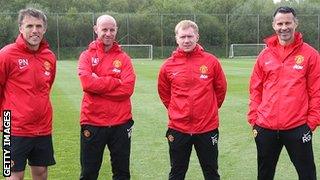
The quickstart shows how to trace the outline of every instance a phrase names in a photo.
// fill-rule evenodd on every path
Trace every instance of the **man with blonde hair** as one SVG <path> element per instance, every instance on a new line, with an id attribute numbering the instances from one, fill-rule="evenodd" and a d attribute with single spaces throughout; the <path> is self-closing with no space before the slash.
<path id="1" fill-rule="evenodd" d="M 175 29 L 177 48 L 167 60 L 165 61 L 160 70 L 158 80 L 158 93 L 165 107 L 167 108 L 169 120 L 166 135 L 168 141 L 170 158 L 171 170 L 168 176 L 170 180 L 183 180 L 187 171 L 192 148 L 194 145 L 203 173 L 205 180 L 216 180 L 220 179 L 218 171 L 218 141 L 219 135 L 218 128 L 219 124 L 218 109 L 221 107 L 225 97 L 227 86 L 225 76 L 218 59 L 213 55 L 204 51 L 204 49 L 198 44 L 199 36 L 197 24 L 189 20 L 183 20 L 176 25 Z"/>

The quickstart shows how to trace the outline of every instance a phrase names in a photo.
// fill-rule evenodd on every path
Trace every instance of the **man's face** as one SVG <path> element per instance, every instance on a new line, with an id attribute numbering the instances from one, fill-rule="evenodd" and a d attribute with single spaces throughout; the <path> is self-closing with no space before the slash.
<path id="1" fill-rule="evenodd" d="M 39 48 L 40 42 L 41 42 L 46 31 L 46 28 L 42 19 L 37 18 L 32 16 L 25 16 L 20 26 L 19 25 L 19 30 L 23 37 L 27 43 L 28 48 L 31 50 L 36 50 Z"/>
<path id="2" fill-rule="evenodd" d="M 191 27 L 184 29 L 180 28 L 177 33 L 176 36 L 176 43 L 177 43 L 179 48 L 183 50 L 185 52 L 190 52 L 195 48 L 196 44 L 198 41 L 199 37 L 198 33 L 196 33 L 192 27 Z"/>
<path id="3" fill-rule="evenodd" d="M 94 28 L 95 33 L 97 34 L 98 39 L 99 39 L 103 42 L 106 47 L 108 47 L 112 46 L 114 41 L 115 41 L 117 32 L 117 28 L 116 23 L 111 20 L 106 18 L 107 19 L 102 19 Z"/>
<path id="4" fill-rule="evenodd" d="M 292 13 L 279 13 L 274 17 L 273 24 L 273 28 L 278 36 L 278 38 L 280 42 L 280 44 L 284 45 L 292 43 L 294 40 L 294 34 L 298 24 L 297 23 Z"/>

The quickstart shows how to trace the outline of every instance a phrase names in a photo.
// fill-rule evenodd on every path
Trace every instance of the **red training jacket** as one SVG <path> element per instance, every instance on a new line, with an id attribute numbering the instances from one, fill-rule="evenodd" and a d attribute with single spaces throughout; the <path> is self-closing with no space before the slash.
<path id="1" fill-rule="evenodd" d="M 187 53 L 178 48 L 177 50 L 173 52 L 172 56 L 165 61 L 160 70 L 158 80 L 158 93 L 163 103 L 168 110 L 168 114 L 169 118 L 168 127 L 184 133 L 195 134 L 204 133 L 212 130 L 218 128 L 219 125 L 218 110 L 221 106 L 225 98 L 227 85 L 224 73 L 218 60 L 215 56 L 204 51 L 202 47 L 197 44 L 195 48 L 192 52 Z"/>
<path id="2" fill-rule="evenodd" d="M 49 95 L 55 77 L 56 69 L 56 60 L 55 56 L 51 50 L 49 50 L 49 45 L 44 41 L 41 42 L 38 51 L 33 51 L 29 50 L 21 33 L 14 43 L 8 45 L 1 49 L 0 54 L 0 110 L 11 110 L 11 134 L 15 136 L 22 136 L 31 137 L 49 135 L 52 133 L 52 108 Z M 2 123 L 1 119 L 1 128 L 3 128 Z"/>
<path id="3" fill-rule="evenodd" d="M 80 55 L 78 67 L 78 74 L 84 91 L 81 109 L 80 123 L 81 125 L 86 124 L 98 126 L 109 126 L 123 124 L 127 122 L 132 118 L 130 97 L 133 94 L 135 81 L 135 75 L 130 57 L 124 52 L 123 52 L 118 44 L 114 43 L 112 47 L 108 52 L 104 52 L 104 46 L 103 42 L 97 39 L 98 40 L 91 42 L 87 50 L 86 50 Z"/>
<path id="4" fill-rule="evenodd" d="M 319 54 L 314 48 L 303 42 L 301 33 L 296 32 L 294 42 L 287 46 L 280 46 L 277 35 L 267 38 L 265 41 L 268 47 L 261 52 L 254 67 L 251 77 L 249 89 L 250 93 L 248 117 L 248 121 L 252 126 L 256 124 L 262 127 L 274 130 L 286 130 L 294 128 L 306 123 L 313 131 L 319 123 L 320 117 L 320 61 Z"/>

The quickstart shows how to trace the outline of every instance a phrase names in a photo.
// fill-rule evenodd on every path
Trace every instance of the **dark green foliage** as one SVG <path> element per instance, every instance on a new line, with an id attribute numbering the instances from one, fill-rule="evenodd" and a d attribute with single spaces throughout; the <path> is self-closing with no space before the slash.
<path id="1" fill-rule="evenodd" d="M 46 37 L 52 48 L 60 59 L 76 58 L 82 49 L 88 45 L 96 37 L 92 28 L 96 19 L 99 15 L 107 13 L 114 16 L 118 22 L 119 29 L 118 34 L 118 39 L 121 44 L 152 44 L 154 48 L 154 58 L 165 58 L 169 56 L 171 50 L 175 48 L 174 27 L 180 20 L 187 19 L 193 20 L 198 24 L 200 31 L 200 44 L 204 45 L 206 49 L 220 57 L 227 57 L 230 44 L 239 43 L 263 43 L 263 39 L 274 33 L 271 25 L 273 12 L 279 5 L 286 5 L 294 7 L 298 13 L 299 23 L 298 30 L 303 33 L 305 41 L 317 49 L 320 50 L 320 31 L 319 27 L 320 21 L 320 0 L 299 0 L 283 1 L 275 5 L 271 0 L 203 0 L 199 1 L 189 0 L 109 0 L 56 0 L 52 1 L 44 0 L 12 0 L 10 1 L 0 0 L 0 48 L 6 44 L 13 42 L 18 32 L 16 18 L 18 10 L 27 6 L 31 6 L 42 9 L 47 13 L 49 22 Z"/>

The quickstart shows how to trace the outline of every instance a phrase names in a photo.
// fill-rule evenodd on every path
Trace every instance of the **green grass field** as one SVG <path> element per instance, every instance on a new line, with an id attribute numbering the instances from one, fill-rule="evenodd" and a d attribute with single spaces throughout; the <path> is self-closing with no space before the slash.
<path id="1" fill-rule="evenodd" d="M 158 97 L 156 84 L 158 71 L 162 61 L 135 61 L 134 64 L 137 77 L 135 92 L 132 98 L 135 126 L 132 139 L 131 166 L 132 180 L 163 180 L 167 179 L 169 170 L 169 158 L 167 142 L 165 138 L 165 134 L 167 122 L 167 115 L 164 107 Z M 256 179 L 256 150 L 250 127 L 247 123 L 246 117 L 248 97 L 248 80 L 254 61 L 252 60 L 223 60 L 222 64 L 228 80 L 228 90 L 226 99 L 220 111 L 219 167 L 221 179 L 226 180 L 252 180 Z M 77 67 L 77 61 L 59 61 L 57 75 L 52 94 L 52 100 L 54 108 L 54 145 L 57 164 L 49 168 L 49 180 L 62 180 L 79 179 L 80 168 L 79 157 L 79 113 L 82 93 L 76 71 Z M 290 180 L 298 178 L 284 148 L 277 167 L 275 180 Z M 203 179 L 202 173 L 196 156 L 193 149 L 186 180 L 196 180 Z M 109 160 L 108 150 L 106 148 L 103 164 L 100 171 L 100 180 L 111 179 L 111 170 Z M 320 173 L 320 140 L 319 133 L 316 133 L 313 140 L 318 174 Z M 31 179 L 28 171 L 25 179 Z"/>

